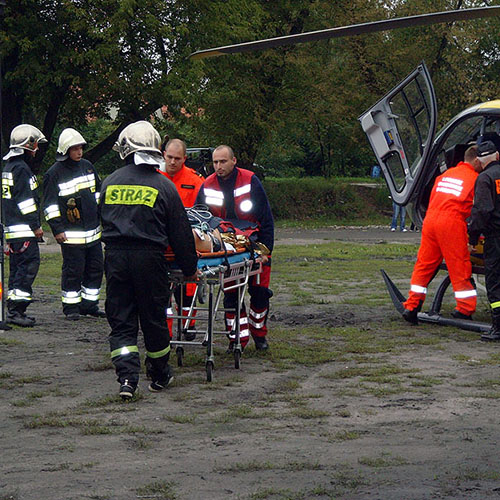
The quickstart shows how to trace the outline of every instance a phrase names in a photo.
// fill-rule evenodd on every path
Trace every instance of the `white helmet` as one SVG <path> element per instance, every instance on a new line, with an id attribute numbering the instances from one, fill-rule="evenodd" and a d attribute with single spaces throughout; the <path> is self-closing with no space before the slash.
<path id="1" fill-rule="evenodd" d="M 86 145 L 87 143 L 81 134 L 76 130 L 72 128 L 65 128 L 61 133 L 59 137 L 56 159 L 60 161 L 66 160 L 68 156 L 67 152 L 71 147 L 81 145 Z"/>
<path id="2" fill-rule="evenodd" d="M 34 152 L 37 151 L 39 143 L 46 143 L 47 140 L 42 132 L 37 128 L 28 124 L 22 124 L 17 126 L 12 130 L 10 138 L 10 148 L 19 148 Z"/>
<path id="3" fill-rule="evenodd" d="M 137 121 L 124 128 L 120 134 L 113 148 L 113 149 L 119 153 L 121 159 L 124 159 L 131 154 L 142 151 L 153 153 L 161 156 L 160 148 L 161 138 L 159 134 L 153 126 L 148 121 Z"/>

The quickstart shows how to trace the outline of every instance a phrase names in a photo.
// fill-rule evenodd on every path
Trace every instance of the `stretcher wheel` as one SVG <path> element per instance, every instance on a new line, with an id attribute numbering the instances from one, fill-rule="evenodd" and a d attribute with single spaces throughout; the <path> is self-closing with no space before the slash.
<path id="1" fill-rule="evenodd" d="M 183 360 L 184 350 L 183 348 L 179 346 L 176 350 L 177 360 L 177 365 L 178 367 L 182 367 L 183 365 Z"/>
<path id="2" fill-rule="evenodd" d="M 234 354 L 234 363 L 235 369 L 239 369 L 240 368 L 240 364 L 241 352 L 239 349 L 235 349 Z"/>
<path id="3" fill-rule="evenodd" d="M 211 382 L 212 380 L 212 374 L 214 367 L 213 362 L 211 361 L 207 361 L 206 364 L 206 368 L 207 382 Z"/>

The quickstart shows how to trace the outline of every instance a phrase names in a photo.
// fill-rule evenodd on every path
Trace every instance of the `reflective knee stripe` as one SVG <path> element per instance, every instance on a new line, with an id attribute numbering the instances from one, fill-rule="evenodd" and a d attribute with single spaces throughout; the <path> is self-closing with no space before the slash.
<path id="1" fill-rule="evenodd" d="M 477 296 L 477 292 L 474 288 L 473 290 L 469 290 L 459 291 L 455 292 L 455 298 L 459 299 L 464 298 L 474 297 Z"/>
<path id="2" fill-rule="evenodd" d="M 62 291 L 61 299 L 63 303 L 68 304 L 76 304 L 81 302 L 81 292 L 79 291 L 66 291 Z"/>
<path id="3" fill-rule="evenodd" d="M 249 336 L 248 317 L 244 316 L 245 317 L 240 317 L 240 340 Z M 229 339 L 234 340 L 236 336 L 235 333 L 235 318 L 231 319 L 226 319 L 228 330 L 230 327 Z"/>
<path id="4" fill-rule="evenodd" d="M 496 301 L 498 302 L 494 302 L 490 304 L 491 309 L 495 309 L 500 307 L 500 301 Z"/>
<path id="5" fill-rule="evenodd" d="M 146 356 L 150 358 L 156 359 L 164 356 L 168 354 L 170 351 L 171 350 L 170 345 L 164 349 L 160 351 L 154 352 L 146 351 Z"/>
<path id="6" fill-rule="evenodd" d="M 411 284 L 410 290 L 415 293 L 425 294 L 427 293 L 427 289 L 428 288 L 417 285 Z"/>
<path id="7" fill-rule="evenodd" d="M 112 351 L 111 354 L 111 358 L 113 358 L 119 356 L 124 356 L 135 353 L 139 353 L 138 347 L 136 346 L 124 346 L 119 348 Z"/>
<path id="8" fill-rule="evenodd" d="M 60 210 L 58 204 L 54 204 L 49 206 L 44 209 L 44 215 L 46 220 L 48 221 L 54 218 L 62 216 L 61 215 Z"/>
<path id="9" fill-rule="evenodd" d="M 17 289 L 13 289 L 8 291 L 8 299 L 14 301 L 32 301 L 32 297 L 30 293 Z"/>
<path id="10" fill-rule="evenodd" d="M 248 321 L 250 325 L 256 328 L 257 329 L 261 329 L 263 328 L 265 324 L 265 320 L 261 321 L 262 322 L 257 322 L 253 321 L 251 317 L 250 317 Z"/>
<path id="11" fill-rule="evenodd" d="M 100 289 L 93 289 L 87 288 L 82 286 L 81 295 L 82 299 L 86 299 L 85 300 L 97 302 L 99 299 L 100 293 Z"/>

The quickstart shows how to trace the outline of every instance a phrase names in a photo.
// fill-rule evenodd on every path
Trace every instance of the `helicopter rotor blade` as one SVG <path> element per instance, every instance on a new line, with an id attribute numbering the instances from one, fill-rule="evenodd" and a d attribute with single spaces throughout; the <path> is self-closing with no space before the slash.
<path id="1" fill-rule="evenodd" d="M 489 6 L 476 8 L 464 9 L 424 14 L 371 22 L 297 34 L 219 47 L 198 51 L 191 54 L 190 58 L 194 60 L 229 54 L 239 53 L 278 47 L 280 46 L 340 37 L 351 36 L 388 30 L 450 22 L 468 20 L 479 18 L 496 16 L 500 15 L 500 6 Z"/>

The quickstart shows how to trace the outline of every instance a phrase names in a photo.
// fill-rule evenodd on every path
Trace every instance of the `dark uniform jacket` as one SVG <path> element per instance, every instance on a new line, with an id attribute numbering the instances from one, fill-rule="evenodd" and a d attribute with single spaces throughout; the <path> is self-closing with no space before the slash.
<path id="1" fill-rule="evenodd" d="M 485 170 L 481 172 L 477 178 L 474 191 L 474 204 L 472 208 L 469 224 L 469 241 L 472 246 L 476 245 L 481 234 L 488 238 L 496 237 L 500 237 L 500 163 L 495 161 L 488 164 Z"/>
<path id="2" fill-rule="evenodd" d="M 100 179 L 93 165 L 88 160 L 82 159 L 77 163 L 68 158 L 68 159 L 54 163 L 44 176 L 44 192 L 43 209 L 45 217 L 49 224 L 54 235 L 65 232 L 67 239 L 63 244 L 90 244 L 99 240 L 101 236 L 101 230 L 99 222 L 97 206 L 100 194 Z"/>
<path id="3" fill-rule="evenodd" d="M 34 229 L 35 230 L 41 227 L 39 208 L 40 199 L 38 189 L 38 184 L 37 179 L 28 165 L 24 160 L 23 155 L 19 155 L 10 158 L 5 165 L 2 174 L 2 183 L 3 213 L 5 225 L 5 237 L 8 242 L 24 240 L 35 239 Z"/>
<path id="4" fill-rule="evenodd" d="M 103 230 L 102 238 L 106 245 L 123 246 L 155 246 L 164 251 L 170 244 L 176 257 L 176 261 L 186 277 L 194 274 L 197 267 L 197 257 L 191 227 L 181 200 L 173 183 L 152 166 L 143 164 L 139 165 L 129 164 L 107 177 L 102 185 L 102 194 L 99 206 Z"/>

